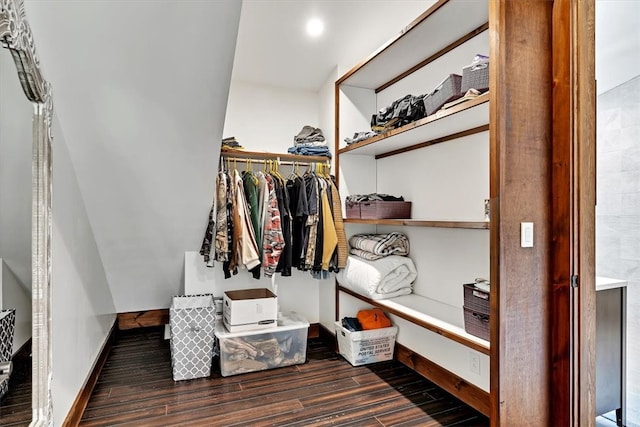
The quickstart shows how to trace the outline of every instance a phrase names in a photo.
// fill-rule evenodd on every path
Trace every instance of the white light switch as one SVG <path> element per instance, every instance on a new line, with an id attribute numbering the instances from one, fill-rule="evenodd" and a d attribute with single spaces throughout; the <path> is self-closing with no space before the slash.
<path id="1" fill-rule="evenodd" d="M 525 248 L 529 247 L 533 247 L 533 232 L 534 228 L 532 222 L 521 222 L 521 247 Z"/>

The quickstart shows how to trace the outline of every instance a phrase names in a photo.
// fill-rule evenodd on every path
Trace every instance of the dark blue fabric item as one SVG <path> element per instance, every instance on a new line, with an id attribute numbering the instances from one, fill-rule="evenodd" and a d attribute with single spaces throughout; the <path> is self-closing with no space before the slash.
<path id="1" fill-rule="evenodd" d="M 358 319 L 353 317 L 344 317 L 342 320 L 342 326 L 346 329 L 352 332 L 362 331 L 363 329 Z"/>

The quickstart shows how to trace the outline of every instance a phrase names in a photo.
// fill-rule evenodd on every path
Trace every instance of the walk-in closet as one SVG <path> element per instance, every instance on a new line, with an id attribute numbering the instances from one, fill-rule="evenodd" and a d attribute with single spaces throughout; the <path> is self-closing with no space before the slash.
<path id="1" fill-rule="evenodd" d="M 603 96 L 597 86 L 596 6 L 626 0 L 404 0 L 365 2 L 357 0 L 209 0 L 160 1 L 0 0 L 0 424 L 9 426 L 144 425 L 258 426 L 361 425 L 396 426 L 635 425 L 627 368 L 631 368 L 626 308 L 635 288 L 634 246 L 609 234 L 623 224 L 634 229 L 620 199 L 630 188 L 616 173 L 628 174 L 635 161 L 623 159 L 616 141 L 628 141 L 635 126 L 613 101 L 614 82 Z M 640 40 L 632 9 L 615 23 L 626 35 L 606 42 L 634 56 Z M 596 116 L 596 94 L 603 105 Z"/>

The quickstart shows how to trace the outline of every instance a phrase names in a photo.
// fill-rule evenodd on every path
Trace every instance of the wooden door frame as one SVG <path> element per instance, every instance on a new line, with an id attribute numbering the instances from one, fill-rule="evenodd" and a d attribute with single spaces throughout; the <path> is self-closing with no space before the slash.
<path id="1" fill-rule="evenodd" d="M 595 318 L 596 293 L 595 288 L 595 198 L 596 180 L 595 165 L 596 153 L 595 12 L 595 0 L 555 0 L 553 14 L 553 72 L 554 94 L 552 201 L 554 240 L 553 252 L 553 281 L 551 354 L 552 368 L 550 391 L 552 398 L 552 419 L 560 425 L 577 426 L 595 425 Z"/>
<path id="2" fill-rule="evenodd" d="M 490 0 L 491 80 L 490 94 L 491 150 L 490 186 L 491 208 L 491 422 L 492 426 L 533 425 L 591 426 L 595 423 L 595 163 L 594 0 Z M 520 226 L 522 222 L 534 222 L 534 248 L 520 247 Z"/>

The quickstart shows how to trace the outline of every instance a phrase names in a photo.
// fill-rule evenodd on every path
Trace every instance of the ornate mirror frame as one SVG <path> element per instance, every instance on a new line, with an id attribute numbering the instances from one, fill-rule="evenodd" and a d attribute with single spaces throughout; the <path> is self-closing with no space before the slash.
<path id="1" fill-rule="evenodd" d="M 16 65 L 21 85 L 26 96 L 34 105 L 33 122 L 32 177 L 32 405 L 33 418 L 30 426 L 53 426 L 51 392 L 52 366 L 51 325 L 51 286 L 52 182 L 52 167 L 51 134 L 53 107 L 51 92 L 51 86 L 43 77 L 31 30 L 26 18 L 23 0 L 0 0 L 0 45 L 9 49 Z"/>

